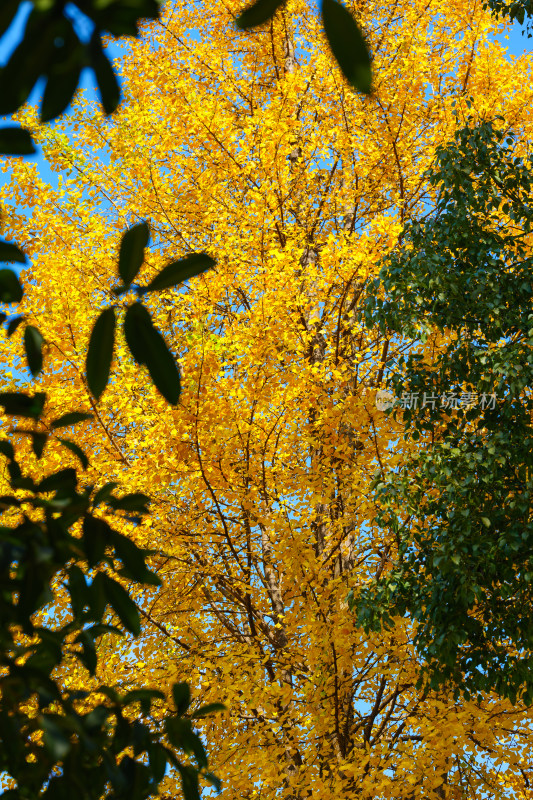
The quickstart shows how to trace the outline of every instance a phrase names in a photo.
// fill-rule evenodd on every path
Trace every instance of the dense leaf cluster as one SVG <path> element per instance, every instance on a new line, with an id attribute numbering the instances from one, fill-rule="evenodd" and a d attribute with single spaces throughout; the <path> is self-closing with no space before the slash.
<path id="1" fill-rule="evenodd" d="M 132 355 L 137 364 L 146 366 L 155 385 L 170 404 L 177 404 L 180 394 L 180 374 L 173 356 L 168 349 L 162 336 L 154 326 L 149 312 L 139 301 L 127 306 L 124 321 L 124 331 L 127 344 Z M 143 222 L 127 230 L 122 239 L 119 256 L 118 272 L 123 284 L 113 290 L 115 295 L 119 296 L 133 289 L 139 298 L 149 292 L 170 288 L 213 267 L 214 261 L 207 253 L 193 253 L 164 267 L 147 286 L 136 286 L 133 282 L 144 261 L 144 250 L 148 243 L 150 231 L 147 223 Z M 87 381 L 93 395 L 99 399 L 109 379 L 114 347 L 115 329 L 115 306 L 110 306 L 100 313 L 92 332 L 87 357 Z"/>
<path id="2" fill-rule="evenodd" d="M 531 165 L 514 155 L 515 139 L 498 128 L 497 121 L 459 129 L 453 143 L 439 149 L 428 179 L 438 194 L 435 213 L 406 227 L 400 246 L 388 257 L 364 304 L 366 323 L 413 342 L 412 353 L 396 363 L 388 383 L 396 396 L 418 394 L 418 403 L 404 409 L 395 406 L 390 412 L 403 420 L 407 436 L 429 443 L 396 473 L 378 476 L 375 483 L 379 525 L 395 532 L 398 554 L 391 570 L 351 600 L 360 621 L 368 629 L 391 623 L 394 615 L 408 615 L 417 621 L 416 644 L 426 661 L 433 686 L 449 680 L 467 692 L 493 690 L 514 700 L 522 692 L 529 703 L 533 698 L 533 622 L 529 613 L 533 602 L 533 522 L 532 518 L 533 466 L 533 265 L 529 242 L 533 224 Z M 439 398 L 452 393 L 485 397 L 487 402 L 444 407 Z M 447 345 L 439 347 L 434 361 L 423 346 L 436 333 L 446 334 Z M 423 404 L 422 396 L 438 400 Z"/>
<path id="3" fill-rule="evenodd" d="M 169 764 L 180 772 L 186 797 L 197 798 L 199 769 L 218 787 L 217 779 L 206 773 L 207 758 L 188 711 L 190 699 L 187 684 L 174 684 L 175 714 L 152 714 L 152 703 L 166 699 L 161 691 L 138 688 L 121 695 L 113 686 L 102 685 L 94 692 L 64 690 L 54 675 L 55 668 L 78 661 L 94 676 L 97 669 L 96 640 L 105 633 L 140 634 L 139 612 L 123 582 L 159 587 L 160 579 L 147 568 L 145 558 L 151 552 L 139 548 L 111 524 L 123 515 L 136 525 L 147 512 L 148 497 L 140 494 L 115 495 L 116 484 L 109 483 L 97 490 L 92 485 L 79 486 L 76 470 L 64 467 L 37 482 L 23 470 L 10 440 L 0 440 L 0 451 L 6 460 L 12 494 L 0 496 L 0 510 L 7 518 L 0 528 L 0 690 L 0 770 L 15 780 L 17 786 L 1 795 L 7 798 L 70 798 L 74 790 L 79 798 L 144 798 L 155 794 Z M 91 416 L 80 412 L 70 412 L 50 423 L 51 434 L 37 429 L 45 401 L 44 394 L 3 393 L 0 399 L 6 413 L 23 418 L 31 427 L 14 428 L 13 433 L 30 437 L 35 454 L 40 458 L 49 436 Z M 68 620 L 62 624 L 43 624 L 42 617 L 54 599 L 51 587 L 58 579 L 70 597 Z M 196 767 L 177 760 L 176 748 L 194 756 Z M 72 441 L 59 439 L 85 462 L 86 457 Z M 106 610 L 110 609 L 121 626 L 106 624 Z M 221 707 L 198 709 L 197 717 Z M 141 717 L 134 713 L 140 703 Z M 123 752 L 130 747 L 134 757 Z"/>
<path id="4" fill-rule="evenodd" d="M 521 24 L 526 23 L 526 28 L 529 38 L 532 36 L 530 30 L 531 26 L 530 18 L 533 17 L 533 4 L 532 0 L 497 0 L 486 0 L 485 5 L 489 7 L 496 15 L 500 16 L 507 17 L 512 21 L 517 21 Z"/>

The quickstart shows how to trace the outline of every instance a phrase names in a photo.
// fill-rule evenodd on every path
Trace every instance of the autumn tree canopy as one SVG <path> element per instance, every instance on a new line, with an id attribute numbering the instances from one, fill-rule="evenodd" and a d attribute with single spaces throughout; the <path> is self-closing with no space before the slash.
<path id="1" fill-rule="evenodd" d="M 57 189 L 45 184 L 31 164 L 10 160 L 11 182 L 1 191 L 6 213 L 3 233 L 21 243 L 33 261 L 24 310 L 44 334 L 48 346 L 40 386 L 49 393 L 49 418 L 74 405 L 96 415 L 71 434 L 91 457 L 86 479 L 97 485 L 114 480 L 125 490 L 154 497 L 154 514 L 143 526 L 122 528 L 139 545 L 158 549 L 151 562 L 165 588 L 139 596 L 145 621 L 140 646 L 125 645 L 111 636 L 101 642 L 101 679 L 124 688 L 141 678 L 158 689 L 187 678 L 199 703 L 223 700 L 229 710 L 205 724 L 214 765 L 227 798 L 465 798 L 530 796 L 531 710 L 488 693 L 466 699 L 419 686 L 420 662 L 413 646 L 414 627 L 405 620 L 387 632 L 364 634 L 348 611 L 347 594 L 388 570 L 398 543 L 376 524 L 371 485 L 377 470 L 393 470 L 421 445 L 401 441 L 402 428 L 376 408 L 375 394 L 384 379 L 387 362 L 399 352 L 398 338 L 364 327 L 357 314 L 359 300 L 408 220 L 432 209 L 436 194 L 424 176 L 438 146 L 450 140 L 469 114 L 480 121 L 498 114 L 519 134 L 518 150 L 530 142 L 530 58 L 511 64 L 491 38 L 496 24 L 480 3 L 399 1 L 391 6 L 357 3 L 352 7 L 369 40 L 374 60 L 374 97 L 350 92 L 331 61 L 316 16 L 305 2 L 291 2 L 272 24 L 243 38 L 233 28 L 234 1 L 222 7 L 174 2 L 123 55 L 124 106 L 110 119 L 79 96 L 70 122 L 40 127 L 32 109 L 22 114 L 58 175 Z M 180 363 L 183 394 L 172 410 L 129 357 L 125 342 L 119 339 L 111 383 L 96 407 L 83 380 L 88 337 L 99 311 L 113 302 L 122 307 L 133 298 L 113 295 L 120 232 L 142 219 L 150 221 L 153 243 L 138 278 L 147 283 L 165 263 L 194 251 L 205 251 L 217 261 L 214 269 L 184 287 L 143 299 Z M 65 463 L 65 451 L 50 443 L 35 471 Z M 63 673 L 68 686 L 85 685 L 88 676 L 74 668 Z M 15 333 L 5 344 L 14 361 L 21 345 Z M 166 797 L 180 791 L 167 777 Z"/>

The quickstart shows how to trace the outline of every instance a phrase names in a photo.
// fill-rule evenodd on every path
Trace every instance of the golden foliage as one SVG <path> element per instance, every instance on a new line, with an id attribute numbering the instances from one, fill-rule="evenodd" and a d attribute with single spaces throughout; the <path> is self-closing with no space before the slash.
<path id="1" fill-rule="evenodd" d="M 164 581 L 164 590 L 141 597 L 146 625 L 136 650 L 117 641 L 102 641 L 102 681 L 124 685 L 141 681 L 161 687 L 176 679 L 190 680 L 197 703 L 224 700 L 229 711 L 203 725 L 209 749 L 226 798 L 432 798 L 530 797 L 531 712 L 490 696 L 468 701 L 416 689 L 419 671 L 407 622 L 371 638 L 355 628 L 346 605 L 347 591 L 385 568 L 396 543 L 374 530 L 371 483 L 376 468 L 392 469 L 405 454 L 399 431 L 375 407 L 374 394 L 382 379 L 382 360 L 394 355 L 396 344 L 362 328 L 355 315 L 364 284 L 396 241 L 403 223 L 433 202 L 423 177 L 437 145 L 450 139 L 464 118 L 468 96 L 475 116 L 502 114 L 527 142 L 531 140 L 531 58 L 509 63 L 502 48 L 489 39 L 496 26 L 479 2 L 402 0 L 386 5 L 360 1 L 354 8 L 369 37 L 374 57 L 375 95 L 369 99 L 348 90 L 329 57 L 314 10 L 301 0 L 293 0 L 272 26 L 244 36 L 231 25 L 240 3 L 175 3 L 126 50 L 121 66 L 127 102 L 108 120 L 81 96 L 69 121 L 38 129 L 32 109 L 23 112 L 60 179 L 56 189 L 44 184 L 33 166 L 11 159 L 12 180 L 1 192 L 9 211 L 4 228 L 32 253 L 32 271 L 25 308 L 48 340 L 43 386 L 50 394 L 50 415 L 74 407 L 95 412 L 94 422 L 77 426 L 77 440 L 92 458 L 88 479 L 100 483 L 115 479 L 129 491 L 144 491 L 154 498 L 152 518 L 136 536 L 138 543 L 159 549 L 153 561 Z M 140 278 L 149 278 L 169 260 L 204 248 L 217 259 L 216 269 L 177 291 L 168 291 L 146 301 L 181 364 L 184 388 L 179 408 L 170 409 L 128 357 L 120 339 L 112 381 L 96 409 L 82 380 L 88 337 L 99 309 L 111 302 L 120 232 L 141 218 L 150 220 L 154 243 Z M 65 452 L 50 445 L 43 462 L 50 468 L 65 462 Z M 167 778 L 166 794 L 176 797 L 177 783 Z M 70 673 L 66 683 L 86 680 Z"/>

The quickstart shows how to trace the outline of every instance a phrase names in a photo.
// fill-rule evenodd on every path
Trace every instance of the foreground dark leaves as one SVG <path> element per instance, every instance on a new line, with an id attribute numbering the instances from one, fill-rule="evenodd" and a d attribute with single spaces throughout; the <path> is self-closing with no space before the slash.
<path id="1" fill-rule="evenodd" d="M 157 587 L 161 583 L 145 562 L 151 551 L 143 550 L 113 527 L 122 515 L 137 521 L 148 511 L 148 497 L 136 494 L 116 497 L 114 483 L 97 490 L 91 485 L 80 486 L 77 470 L 65 467 L 37 482 L 23 471 L 12 442 L 7 438 L 0 439 L 0 452 L 8 473 L 11 493 L 0 497 L 0 513 L 6 518 L 0 528 L 0 664 L 3 670 L 0 679 L 0 770 L 15 780 L 16 787 L 1 795 L 9 800 L 38 797 L 57 800 L 75 796 L 95 800 L 111 790 L 113 797 L 143 799 L 156 794 L 167 768 L 180 774 L 186 800 L 199 800 L 199 774 L 219 788 L 218 780 L 207 771 L 207 758 L 189 713 L 190 692 L 184 683 L 173 687 L 175 712 L 160 713 L 166 696 L 160 691 L 141 688 L 124 693 L 109 685 L 99 685 L 96 691 L 66 691 L 52 675 L 54 668 L 77 659 L 92 676 L 97 672 L 97 639 L 104 634 L 140 634 L 140 616 L 126 586 L 131 583 Z M 6 412 L 38 424 L 46 400 L 43 394 L 3 393 L 0 400 Z M 55 601 L 51 586 L 58 577 L 69 592 L 68 623 L 42 626 L 34 616 Z M 32 437 L 34 450 L 39 458 L 50 434 L 32 429 L 14 428 L 13 435 Z M 72 411 L 51 422 L 53 431 L 91 418 L 88 414 Z M 196 711 L 196 717 L 221 709 L 221 705 Z M 193 762 L 182 763 L 177 752 L 189 754 Z M 105 623 L 106 609 L 110 610 L 117 623 Z M 82 537 L 73 535 L 74 524 L 81 523 Z M 133 758 L 123 752 L 131 747 Z"/>

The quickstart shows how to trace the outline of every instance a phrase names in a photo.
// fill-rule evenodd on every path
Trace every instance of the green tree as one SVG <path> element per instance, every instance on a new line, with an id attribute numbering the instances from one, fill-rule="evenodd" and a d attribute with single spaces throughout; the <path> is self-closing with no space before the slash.
<path id="1" fill-rule="evenodd" d="M 493 691 L 515 700 L 520 694 L 528 704 L 533 700 L 533 619 L 533 520 L 531 506 L 533 483 L 533 303 L 531 172 L 528 159 L 518 155 L 516 139 L 491 120 L 459 129 L 454 142 L 440 149 L 427 179 L 437 194 L 435 212 L 404 227 L 400 245 L 386 259 L 378 279 L 369 287 L 364 305 L 366 324 L 411 342 L 410 354 L 391 366 L 389 385 L 395 395 L 405 399 L 387 412 L 404 421 L 405 435 L 425 446 L 396 472 L 376 476 L 375 486 L 379 525 L 395 532 L 397 547 L 390 570 L 350 601 L 361 624 L 369 629 L 392 624 L 394 617 L 408 615 L 417 621 L 416 644 L 425 661 L 431 686 L 451 681 L 464 692 Z"/>

